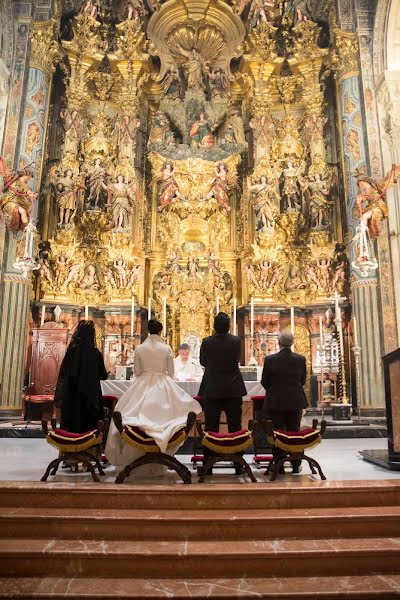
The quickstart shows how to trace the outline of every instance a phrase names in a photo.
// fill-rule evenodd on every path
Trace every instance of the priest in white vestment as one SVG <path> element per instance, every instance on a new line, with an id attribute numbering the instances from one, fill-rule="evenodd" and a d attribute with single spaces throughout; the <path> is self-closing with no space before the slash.
<path id="1" fill-rule="evenodd" d="M 115 410 L 121 413 L 123 425 L 132 425 L 138 427 L 154 439 L 162 452 L 166 452 L 168 442 L 177 430 L 186 424 L 188 414 L 192 411 L 198 414 L 202 411 L 200 404 L 177 385 L 173 379 L 174 375 L 174 362 L 171 348 L 161 338 L 162 324 L 152 318 L 148 324 L 149 337 L 135 349 L 134 374 L 131 385 L 120 398 L 115 406 Z M 123 441 L 119 432 L 111 421 L 105 452 L 109 461 L 120 469 L 145 453 Z M 166 471 L 164 466 L 150 464 L 140 467 L 133 472 L 154 476 Z"/>
<path id="2" fill-rule="evenodd" d="M 174 369 L 175 373 L 174 376 L 175 380 L 180 382 L 187 381 L 201 381 L 203 374 L 203 370 L 199 362 L 194 359 L 190 354 L 190 349 L 188 344 L 184 343 L 178 347 L 178 356 L 174 360 Z"/>

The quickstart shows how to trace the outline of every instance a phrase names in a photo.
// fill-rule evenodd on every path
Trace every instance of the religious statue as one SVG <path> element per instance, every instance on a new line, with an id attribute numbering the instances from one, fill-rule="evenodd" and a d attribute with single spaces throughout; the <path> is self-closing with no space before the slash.
<path id="1" fill-rule="evenodd" d="M 193 278 L 197 277 L 199 268 L 199 261 L 198 257 L 191 253 L 188 258 L 187 265 L 187 273 L 189 278 Z"/>
<path id="2" fill-rule="evenodd" d="M 191 123 L 190 128 L 189 134 L 191 139 L 191 145 L 195 147 L 199 147 L 206 148 L 212 147 L 215 143 L 214 137 L 211 132 L 211 128 L 207 119 L 203 111 L 199 115 L 198 119 Z"/>
<path id="3" fill-rule="evenodd" d="M 334 202 L 328 198 L 331 187 L 331 183 L 329 174 L 324 163 L 318 161 L 312 164 L 308 172 L 308 180 L 303 184 L 309 191 L 308 197 L 311 226 L 314 229 L 322 229 L 330 226 L 332 219 L 332 207 Z"/>
<path id="4" fill-rule="evenodd" d="M 138 264 L 134 264 L 130 269 L 129 271 L 128 278 L 127 288 L 130 289 L 136 285 L 139 279 L 140 273 L 141 273 L 143 269 L 142 265 Z"/>
<path id="5" fill-rule="evenodd" d="M 262 175 L 258 183 L 252 185 L 250 184 L 251 178 L 248 179 L 249 183 L 248 188 L 254 195 L 254 199 L 253 203 L 256 216 L 256 232 L 265 233 L 269 233 L 274 230 L 276 218 L 279 214 L 279 191 L 277 186 L 277 182 L 269 184 L 266 175 Z"/>
<path id="6" fill-rule="evenodd" d="M 117 275 L 117 287 L 120 289 L 125 289 L 127 286 L 127 264 L 122 255 L 120 255 L 113 261 L 113 267 Z"/>
<path id="7" fill-rule="evenodd" d="M 132 20 L 136 22 L 139 27 L 142 20 L 146 13 L 142 0 L 123 0 L 120 6 L 120 18 L 127 20 Z"/>
<path id="8" fill-rule="evenodd" d="M 293 20 L 295 24 L 303 21 L 312 20 L 312 8 L 310 0 L 290 0 L 286 2 L 286 10 L 289 15 Z"/>
<path id="9" fill-rule="evenodd" d="M 228 97 L 230 93 L 230 86 L 229 79 L 226 74 L 224 69 L 222 67 L 218 67 L 213 69 L 210 66 L 209 79 L 209 83 L 211 92 L 211 96 L 213 99 L 224 98 Z"/>
<path id="10" fill-rule="evenodd" d="M 92 19 L 96 19 L 98 10 L 101 5 L 99 0 L 85 0 L 81 8 L 81 13 L 89 15 Z"/>
<path id="11" fill-rule="evenodd" d="M 207 200 L 214 198 L 223 210 L 227 212 L 231 210 L 229 196 L 229 191 L 228 168 L 222 163 L 218 163 L 215 168 L 215 175 L 209 183 L 211 188 L 206 197 Z"/>
<path id="12" fill-rule="evenodd" d="M 238 110 L 234 110 L 228 118 L 225 124 L 222 135 L 223 136 L 222 143 L 233 144 L 239 144 L 244 146 L 248 145 L 246 143 L 243 122 L 243 120 Z"/>
<path id="13" fill-rule="evenodd" d="M 47 258 L 41 258 L 39 262 L 40 266 L 39 269 L 39 273 L 41 280 L 42 283 L 47 282 L 52 287 L 54 282 L 53 278 L 53 274 L 50 268 L 50 264 Z"/>
<path id="14" fill-rule="evenodd" d="M 320 291 L 328 293 L 330 288 L 331 274 L 330 269 L 331 261 L 324 257 L 321 257 L 317 262 L 318 273 L 319 287 Z"/>
<path id="15" fill-rule="evenodd" d="M 328 402 L 335 402 L 334 384 L 332 380 L 328 378 L 324 378 L 324 380 L 322 386 L 322 393 L 323 401 Z"/>
<path id="16" fill-rule="evenodd" d="M 172 249 L 167 259 L 166 264 L 166 269 L 168 273 L 172 276 L 178 274 L 181 270 L 181 268 L 178 261 L 179 261 L 179 254 L 177 250 L 173 249 Z"/>
<path id="17" fill-rule="evenodd" d="M 114 183 L 111 183 L 108 187 L 108 203 L 111 209 L 111 215 L 113 228 L 119 230 L 128 228 L 130 224 L 130 217 L 132 212 L 133 196 L 131 186 L 126 183 L 123 174 L 118 174 Z"/>
<path id="18" fill-rule="evenodd" d="M 324 127 L 328 120 L 326 115 L 313 111 L 306 117 L 304 124 L 308 134 L 308 140 L 310 147 L 312 157 L 314 162 L 316 155 L 318 155 L 320 159 L 324 154 Z"/>
<path id="19" fill-rule="evenodd" d="M 64 287 L 67 288 L 70 286 L 77 285 L 79 281 L 79 277 L 81 269 L 81 265 L 78 263 L 73 263 L 73 264 L 69 266 L 69 270 L 64 283 Z"/>
<path id="20" fill-rule="evenodd" d="M 164 75 L 161 81 L 162 86 L 164 91 L 164 95 L 171 100 L 175 100 L 180 98 L 182 91 L 182 83 L 178 68 L 174 65 L 171 65 L 167 70 Z"/>
<path id="21" fill-rule="evenodd" d="M 106 285 L 110 285 L 112 289 L 117 289 L 117 285 L 112 269 L 108 267 L 104 269 L 103 274 L 104 284 Z"/>
<path id="22" fill-rule="evenodd" d="M 208 78 L 208 64 L 196 47 L 193 47 L 190 52 L 189 52 L 180 47 L 180 53 L 184 55 L 187 59 L 187 61 L 184 65 L 187 79 L 187 85 L 188 89 L 205 91 L 205 82 Z"/>
<path id="23" fill-rule="evenodd" d="M 3 195 L 0 200 L 0 210 L 4 219 L 5 224 L 8 229 L 13 232 L 24 231 L 30 219 L 33 202 L 37 195 L 29 188 L 28 184 L 33 176 L 33 172 L 25 167 L 25 169 L 5 177 L 5 183 L 3 189 Z"/>
<path id="24" fill-rule="evenodd" d="M 249 123 L 249 125 L 253 132 L 254 146 L 254 159 L 256 163 L 265 157 L 269 157 L 269 153 L 271 142 L 271 138 L 273 138 L 274 132 L 274 123 L 264 115 L 252 118 Z"/>
<path id="25" fill-rule="evenodd" d="M 100 282 L 97 275 L 95 266 L 88 264 L 85 269 L 83 278 L 79 282 L 80 289 L 89 291 L 94 290 L 98 290 L 100 287 Z"/>
<path id="26" fill-rule="evenodd" d="M 305 280 L 308 285 L 316 290 L 318 290 L 320 286 L 320 280 L 319 282 L 315 261 L 311 261 L 304 264 L 304 270 Z"/>
<path id="27" fill-rule="evenodd" d="M 148 142 L 148 146 L 155 145 L 175 145 L 174 137 L 170 127 L 169 122 L 166 116 L 159 110 L 152 118 Z"/>
<path id="28" fill-rule="evenodd" d="M 259 284 L 260 288 L 264 290 L 268 289 L 268 285 L 271 273 L 271 269 L 272 265 L 271 261 L 270 261 L 266 259 L 260 261 L 259 268 Z"/>
<path id="29" fill-rule="evenodd" d="M 291 159 L 285 161 L 286 165 L 282 171 L 283 184 L 282 189 L 282 194 L 284 201 L 284 211 L 286 212 L 301 211 L 301 189 L 300 185 L 301 179 L 301 166 L 295 167 Z"/>
<path id="30" fill-rule="evenodd" d="M 216 255 L 213 251 L 210 251 L 207 260 L 208 263 L 207 268 L 207 273 L 211 275 L 213 279 L 213 283 L 214 287 L 218 287 L 220 285 L 222 277 L 222 272 L 218 257 Z"/>
<path id="31" fill-rule="evenodd" d="M 70 262 L 65 254 L 62 254 L 56 257 L 55 264 L 55 284 L 57 289 L 61 289 L 65 284 L 67 278 L 68 272 L 70 266 Z"/>
<path id="32" fill-rule="evenodd" d="M 253 28 L 257 27 L 260 23 L 266 23 L 273 20 L 274 16 L 274 0 L 251 0 L 251 6 L 249 12 L 248 19 L 251 27 Z"/>
<path id="33" fill-rule="evenodd" d="M 290 265 L 289 272 L 287 278 L 285 282 L 285 290 L 288 292 L 296 291 L 300 289 L 304 289 L 306 286 L 302 279 L 300 275 L 299 268 L 294 265 Z"/>
<path id="34" fill-rule="evenodd" d="M 88 191 L 87 202 L 87 208 L 96 210 L 103 207 L 106 194 L 108 191 L 108 187 L 106 183 L 106 178 L 107 174 L 100 158 L 96 158 L 93 163 L 89 168 L 89 174 L 87 178 Z"/>
<path id="35" fill-rule="evenodd" d="M 132 166 L 135 162 L 136 141 L 137 131 L 141 124 L 139 120 L 132 117 L 126 114 L 126 115 L 117 117 L 114 130 L 117 136 L 117 140 L 119 151 L 118 155 L 120 159 L 126 158 Z"/>
<path id="36" fill-rule="evenodd" d="M 390 185 L 394 182 L 398 167 L 394 164 L 391 170 L 384 179 L 378 182 L 374 179 L 360 173 L 357 178 L 358 190 L 358 194 L 356 198 L 356 206 L 358 210 L 361 221 L 368 228 L 369 234 L 371 239 L 375 239 L 379 236 L 380 230 L 380 222 L 388 216 L 388 208 L 385 199 L 386 192 Z"/>
<path id="37" fill-rule="evenodd" d="M 74 159 L 77 155 L 79 147 L 79 143 L 84 137 L 86 126 L 86 119 L 75 110 L 71 111 L 67 109 L 60 111 L 60 116 L 64 123 L 64 130 L 65 134 L 64 145 L 64 155 L 70 154 Z"/>
<path id="38" fill-rule="evenodd" d="M 173 163 L 167 162 L 164 166 L 161 175 L 158 179 L 161 183 L 159 194 L 159 210 L 161 211 L 172 202 L 175 198 L 182 198 L 182 197 L 179 191 L 179 188 L 174 176 L 175 171 Z"/>
<path id="39" fill-rule="evenodd" d="M 58 226 L 70 225 L 76 213 L 77 193 L 78 190 L 85 190 L 84 186 L 74 181 L 74 178 L 72 169 L 66 169 L 63 177 L 59 178 L 55 186 L 56 192 L 56 197 L 59 214 L 59 219 Z"/>

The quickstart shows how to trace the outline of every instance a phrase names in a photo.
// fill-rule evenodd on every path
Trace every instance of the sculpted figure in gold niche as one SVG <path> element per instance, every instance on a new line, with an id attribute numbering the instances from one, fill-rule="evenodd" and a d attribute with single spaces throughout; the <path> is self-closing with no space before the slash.
<path id="1" fill-rule="evenodd" d="M 170 204 L 174 199 L 178 198 L 182 198 L 179 189 L 178 184 L 174 176 L 175 171 L 174 166 L 172 162 L 166 162 L 164 166 L 161 174 L 158 180 L 161 181 L 161 186 L 159 192 L 159 209 L 160 211 Z"/>
<path id="2" fill-rule="evenodd" d="M 186 73 L 188 89 L 199 90 L 205 90 L 205 84 L 208 79 L 209 69 L 209 64 L 202 56 L 196 47 L 193 47 L 190 52 L 187 51 L 181 46 L 179 50 L 180 53 L 187 58 L 187 62 L 183 64 Z"/>
<path id="3" fill-rule="evenodd" d="M 62 178 L 58 179 L 55 187 L 57 203 L 59 214 L 59 220 L 58 225 L 59 227 L 69 225 L 73 220 L 76 213 L 77 203 L 77 195 L 80 190 L 84 190 L 86 187 L 75 181 L 72 169 L 66 169 Z"/>
<path id="4" fill-rule="evenodd" d="M 380 222 L 388 216 L 388 208 L 385 199 L 386 192 L 390 185 L 394 183 L 399 168 L 394 164 L 392 169 L 384 179 L 379 182 L 370 177 L 360 174 L 357 179 L 358 187 L 358 194 L 356 200 L 356 207 L 355 214 L 361 219 L 363 223 L 368 229 L 371 238 L 375 239 L 379 236 L 380 230 Z"/>
<path id="5" fill-rule="evenodd" d="M 248 187 L 250 191 L 254 196 L 253 202 L 256 218 L 256 233 L 270 233 L 274 230 L 276 219 L 279 214 L 279 207 L 280 197 L 279 193 L 278 180 L 269 183 L 266 175 L 261 175 L 259 182 L 251 185 L 251 179 L 248 178 L 249 183 Z"/>
<path id="6" fill-rule="evenodd" d="M 112 225 L 114 230 L 121 230 L 129 228 L 131 219 L 133 200 L 133 194 L 132 187 L 125 182 L 124 175 L 118 174 L 114 182 L 108 186 L 108 201 L 111 211 Z"/>
<path id="7" fill-rule="evenodd" d="M 3 185 L 3 195 L 0 201 L 0 210 L 4 219 L 5 224 L 8 229 L 13 232 L 24 231 L 30 219 L 32 209 L 32 205 L 36 195 L 29 187 L 29 181 L 33 178 L 33 173 L 30 169 L 25 169 L 9 175 L 5 174 L 5 182 Z"/>
<path id="8" fill-rule="evenodd" d="M 228 168 L 223 163 L 219 163 L 215 168 L 215 177 L 210 181 L 211 188 L 210 192 L 206 196 L 207 201 L 214 198 L 220 207 L 227 212 L 231 210 L 229 196 L 230 186 L 234 186 L 234 181 L 228 177 Z"/>

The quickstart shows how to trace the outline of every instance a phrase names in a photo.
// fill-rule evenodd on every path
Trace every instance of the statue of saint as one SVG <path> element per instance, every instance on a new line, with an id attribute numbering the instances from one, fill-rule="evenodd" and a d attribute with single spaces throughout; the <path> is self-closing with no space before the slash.
<path id="1" fill-rule="evenodd" d="M 74 178 L 72 169 L 66 169 L 62 178 L 59 178 L 55 186 L 57 202 L 59 214 L 59 219 L 58 226 L 68 225 L 71 223 L 76 213 L 77 196 L 77 192 L 79 189 L 84 190 L 84 186 L 74 181 Z"/>
<path id="2" fill-rule="evenodd" d="M 284 287 L 287 292 L 295 291 L 300 289 L 304 289 L 306 286 L 302 279 L 300 275 L 299 270 L 295 265 L 290 266 L 288 275 Z"/>
<path id="3" fill-rule="evenodd" d="M 254 28 L 262 23 L 266 23 L 273 20 L 274 16 L 274 0 L 251 0 L 251 6 L 249 12 L 248 19 L 251 27 Z"/>
<path id="4" fill-rule="evenodd" d="M 334 203 L 333 201 L 329 199 L 330 187 L 330 178 L 328 173 L 313 169 L 312 174 L 310 174 L 311 169 L 310 169 L 307 182 L 305 184 L 309 191 L 308 199 L 311 222 L 311 227 L 314 229 L 322 229 L 330 227 L 332 219 L 332 207 Z"/>
<path id="5" fill-rule="evenodd" d="M 173 134 L 170 127 L 169 122 L 167 118 L 163 112 L 159 111 L 152 117 L 151 125 L 148 142 L 148 146 L 155 145 L 174 145 L 175 143 Z"/>
<path id="6" fill-rule="evenodd" d="M 204 113 L 205 112 L 201 112 L 198 119 L 191 124 L 189 133 L 191 140 L 191 146 L 197 147 L 208 148 L 214 146 L 215 142 L 214 138 L 211 132 L 211 128 L 207 119 Z"/>
<path id="7" fill-rule="evenodd" d="M 179 188 L 174 176 L 175 171 L 173 163 L 167 162 L 165 164 L 160 177 L 157 179 L 161 180 L 161 185 L 159 193 L 159 211 L 163 210 L 167 206 L 176 198 L 182 198 L 182 197 L 179 191 Z"/>
<path id="8" fill-rule="evenodd" d="M 141 124 L 139 120 L 129 115 L 122 116 L 120 116 L 116 119 L 114 131 L 116 134 L 119 151 L 119 159 L 126 158 L 132 166 L 135 161 L 136 141 L 137 131 Z"/>
<path id="9" fill-rule="evenodd" d="M 115 229 L 125 229 L 129 227 L 130 223 L 130 217 L 132 212 L 133 196 L 131 186 L 126 183 L 123 174 L 118 174 L 114 182 L 108 186 L 108 204 L 111 209 L 111 215 L 113 227 Z"/>
<path id="10" fill-rule="evenodd" d="M 161 81 L 162 86 L 164 91 L 164 94 L 168 99 L 173 100 L 180 98 L 182 90 L 182 83 L 178 68 L 176 66 L 172 66 L 168 68 L 164 76 Z"/>
<path id="11" fill-rule="evenodd" d="M 285 168 L 282 169 L 283 184 L 282 193 L 284 200 L 284 211 L 301 211 L 301 191 L 300 184 L 301 178 L 300 176 L 301 166 L 298 167 L 294 166 L 291 159 L 287 159 Z"/>
<path id="12" fill-rule="evenodd" d="M 230 92 L 230 86 L 229 79 L 226 74 L 223 68 L 219 67 L 212 69 L 210 66 L 209 77 L 209 82 L 211 93 L 212 98 L 224 98 L 229 96 Z"/>
<path id="13" fill-rule="evenodd" d="M 207 200 L 214 198 L 223 210 L 227 212 L 231 210 L 229 196 L 229 191 L 228 168 L 222 163 L 218 163 L 215 169 L 215 175 L 211 181 L 210 180 L 211 189 L 206 196 Z"/>
<path id="14" fill-rule="evenodd" d="M 81 289 L 86 290 L 98 290 L 100 287 L 100 282 L 97 275 L 95 265 L 89 265 L 85 268 L 84 277 L 80 280 L 79 285 Z"/>
<path id="15" fill-rule="evenodd" d="M 388 208 L 385 199 L 386 192 L 389 186 L 395 182 L 395 178 L 397 175 L 398 166 L 393 165 L 392 169 L 384 179 L 378 182 L 374 179 L 365 175 L 361 174 L 357 177 L 358 190 L 358 194 L 356 198 L 356 207 L 358 210 L 359 216 L 364 224 L 368 229 L 371 239 L 378 238 L 380 231 L 380 222 L 388 216 Z"/>
<path id="16" fill-rule="evenodd" d="M 108 191 L 108 187 L 106 183 L 106 178 L 107 174 L 100 158 L 96 158 L 89 170 L 89 174 L 87 179 L 88 189 L 88 193 L 87 200 L 88 208 L 96 210 L 103 207 L 105 203 L 106 194 Z"/>
<path id="17" fill-rule="evenodd" d="M 69 109 L 60 111 L 60 116 L 63 121 L 65 134 L 64 145 L 64 155 L 69 154 L 74 157 L 78 155 L 79 143 L 84 136 L 86 121 L 84 117 L 79 114 L 77 110 L 67 110 Z"/>
<path id="18" fill-rule="evenodd" d="M 206 60 L 204 60 L 197 48 L 193 47 L 190 52 L 188 52 L 181 48 L 179 52 L 187 58 L 187 62 L 184 64 L 187 80 L 187 85 L 188 89 L 199 90 L 205 91 L 205 82 L 208 78 L 208 64 Z"/>
<path id="19" fill-rule="evenodd" d="M 31 214 L 33 202 L 37 195 L 29 188 L 28 184 L 33 176 L 33 172 L 28 169 L 25 169 L 10 175 L 5 181 L 3 189 L 3 195 L 0 200 L 0 210 L 3 216 L 6 227 L 11 231 L 16 232 L 20 230 L 24 231 L 29 221 Z"/>
<path id="20" fill-rule="evenodd" d="M 253 203 L 256 217 L 256 231 L 262 233 L 271 233 L 275 226 L 276 219 L 279 214 L 279 191 L 277 187 L 277 182 L 269 184 L 266 175 L 262 175 L 258 183 L 251 185 L 250 182 L 250 177 L 248 188 L 254 195 Z"/>
<path id="21" fill-rule="evenodd" d="M 146 12 L 142 0 L 123 0 L 120 6 L 120 18 L 127 20 L 132 20 L 136 22 L 139 27 Z"/>

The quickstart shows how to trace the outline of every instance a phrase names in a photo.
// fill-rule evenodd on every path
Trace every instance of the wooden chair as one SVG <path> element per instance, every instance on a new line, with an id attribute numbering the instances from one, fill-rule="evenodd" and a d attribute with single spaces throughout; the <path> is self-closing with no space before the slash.
<path id="1" fill-rule="evenodd" d="M 242 430 L 237 432 L 231 433 L 208 432 L 204 431 L 202 423 L 197 420 L 196 424 L 203 446 L 215 453 L 205 459 L 202 466 L 198 470 L 199 477 L 198 482 L 203 483 L 206 475 L 216 463 L 223 461 L 230 461 L 236 466 L 243 467 L 252 482 L 257 482 L 249 465 L 243 457 L 241 453 L 252 444 L 252 438 L 250 430 Z"/>
<path id="2" fill-rule="evenodd" d="M 40 406 L 40 420 L 42 420 L 44 412 L 47 410 L 53 418 L 54 416 L 55 407 L 54 404 L 54 394 L 37 394 L 36 392 L 34 383 L 31 383 L 23 388 L 22 401 L 22 411 L 24 420 L 29 424 L 32 420 L 32 405 Z"/>
<path id="3" fill-rule="evenodd" d="M 59 450 L 59 457 L 50 462 L 41 481 L 46 481 L 49 475 L 55 475 L 59 467 L 60 463 L 64 462 L 69 466 L 75 466 L 75 472 L 77 472 L 79 463 L 82 463 L 85 468 L 91 473 L 93 481 L 98 482 L 100 481 L 95 471 L 95 466 L 101 476 L 105 474 L 100 464 L 99 460 L 101 456 L 103 432 L 107 424 L 105 421 L 98 421 L 96 429 L 85 433 L 73 433 L 57 428 L 56 419 L 52 418 L 51 422 L 53 431 L 49 431 L 47 420 L 42 420 L 42 428 L 46 436 L 47 442 Z"/>
<path id="4" fill-rule="evenodd" d="M 115 425 L 125 442 L 135 448 L 142 450 L 145 454 L 133 461 L 124 468 L 116 478 L 115 483 L 123 483 L 124 479 L 129 476 L 132 471 L 140 466 L 148 464 L 161 464 L 175 471 L 181 478 L 185 484 L 191 484 L 191 475 L 189 469 L 177 460 L 174 456 L 161 452 L 154 439 L 147 435 L 144 431 L 137 427 L 128 425 L 123 425 L 121 413 L 117 411 L 112 415 Z M 194 412 L 189 412 L 186 425 L 179 429 L 170 439 L 168 445 L 168 449 L 172 450 L 180 445 L 186 439 L 196 420 L 196 416 Z"/>
<path id="5" fill-rule="evenodd" d="M 273 428 L 272 421 L 269 420 L 263 423 L 268 442 L 283 452 L 283 454 L 275 457 L 270 463 L 265 474 L 270 474 L 270 481 L 274 481 L 284 463 L 288 461 L 307 461 L 310 466 L 312 474 L 318 472 L 322 480 L 327 480 L 319 464 L 315 459 L 305 455 L 305 451 L 319 444 L 326 429 L 326 421 L 322 419 L 320 430 L 317 429 L 318 423 L 317 419 L 314 419 L 311 428 L 304 429 L 298 432 L 288 432 Z"/>

